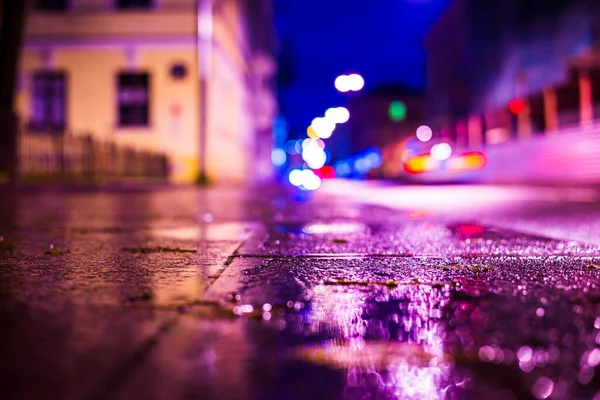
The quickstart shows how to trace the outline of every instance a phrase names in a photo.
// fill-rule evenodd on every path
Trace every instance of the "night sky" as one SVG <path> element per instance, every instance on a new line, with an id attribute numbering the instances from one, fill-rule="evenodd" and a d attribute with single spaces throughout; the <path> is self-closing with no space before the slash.
<path id="1" fill-rule="evenodd" d="M 332 84 L 338 75 L 351 72 L 361 73 L 367 83 L 364 90 L 391 83 L 400 83 L 420 89 L 425 87 L 425 53 L 422 45 L 423 37 L 451 0 L 275 0 L 276 10 L 276 22 L 280 43 L 280 60 L 279 94 L 281 111 L 292 127 L 297 130 L 296 136 L 305 135 L 304 131 L 315 117 L 322 116 L 327 108 L 346 104 L 348 97 L 337 92 Z"/>

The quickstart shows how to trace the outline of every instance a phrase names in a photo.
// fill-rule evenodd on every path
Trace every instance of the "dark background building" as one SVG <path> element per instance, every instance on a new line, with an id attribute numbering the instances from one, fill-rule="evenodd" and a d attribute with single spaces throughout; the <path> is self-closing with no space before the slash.
<path id="1" fill-rule="evenodd" d="M 472 126 L 469 130 L 470 141 L 478 142 L 473 133 L 474 117 L 481 117 L 480 130 L 484 132 L 501 126 L 508 131 L 506 137 L 499 141 L 540 131 L 555 129 L 559 126 L 577 123 L 589 113 L 580 111 L 590 88 L 595 89 L 597 85 L 597 68 L 596 45 L 598 41 L 599 2 L 595 0 L 518 0 L 496 1 L 455 0 L 438 20 L 425 39 L 425 47 L 428 53 L 427 70 L 428 81 L 426 105 L 428 121 L 446 134 L 454 138 L 461 135 L 457 126 L 461 124 Z M 523 115 L 518 117 L 508 112 L 510 101 L 521 98 L 525 104 Z M 597 97 L 597 90 L 591 90 L 591 97 Z M 592 110 L 590 119 L 598 115 Z"/>
<path id="2" fill-rule="evenodd" d="M 416 128 L 423 122 L 422 92 L 403 85 L 389 85 L 372 89 L 350 100 L 348 108 L 351 116 L 348 127 L 349 147 L 350 153 L 355 153 L 363 150 L 371 146 L 382 148 L 391 143 L 410 135 L 414 135 Z"/>

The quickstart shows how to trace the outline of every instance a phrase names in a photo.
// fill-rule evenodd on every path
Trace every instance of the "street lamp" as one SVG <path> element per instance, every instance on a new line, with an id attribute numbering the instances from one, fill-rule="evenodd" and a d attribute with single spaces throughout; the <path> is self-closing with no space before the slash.
<path id="1" fill-rule="evenodd" d="M 323 117 L 318 117 L 313 120 L 311 126 L 314 131 L 318 137 L 325 139 L 330 137 L 335 129 L 336 125 L 335 122 Z"/>
<path id="2" fill-rule="evenodd" d="M 335 79 L 334 84 L 337 90 L 343 93 L 354 91 L 360 91 L 364 86 L 365 82 L 363 78 L 358 74 L 354 73 L 349 75 L 340 75 Z"/>
<path id="3" fill-rule="evenodd" d="M 348 81 L 350 82 L 350 86 L 352 91 L 359 91 L 363 88 L 365 83 L 364 79 L 360 75 L 356 74 L 350 74 L 352 75 L 348 75 Z"/>
<path id="4" fill-rule="evenodd" d="M 347 75 L 341 75 L 335 79 L 334 85 L 339 92 L 345 93 L 349 91 L 350 91 L 350 87 L 348 77 Z"/>
<path id="5" fill-rule="evenodd" d="M 329 108 L 325 114 L 325 118 L 328 119 L 337 124 L 342 124 L 348 122 L 350 115 L 349 111 L 344 107 L 337 107 L 335 108 Z"/>

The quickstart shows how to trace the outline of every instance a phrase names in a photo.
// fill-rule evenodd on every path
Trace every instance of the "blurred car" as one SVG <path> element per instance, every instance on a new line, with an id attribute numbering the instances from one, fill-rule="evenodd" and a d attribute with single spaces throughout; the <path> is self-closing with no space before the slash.
<path id="1" fill-rule="evenodd" d="M 433 146 L 432 152 L 406 157 L 403 163 L 404 172 L 407 173 L 412 181 L 429 183 L 442 182 L 459 182 L 476 180 L 480 171 L 484 170 L 487 164 L 487 158 L 485 154 L 481 152 L 468 152 L 452 155 L 448 153 L 437 152 Z"/>

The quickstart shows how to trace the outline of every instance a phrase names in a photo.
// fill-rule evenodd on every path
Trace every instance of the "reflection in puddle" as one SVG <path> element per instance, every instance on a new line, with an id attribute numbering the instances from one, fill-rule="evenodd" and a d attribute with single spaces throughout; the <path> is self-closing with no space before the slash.
<path id="1" fill-rule="evenodd" d="M 407 213 L 407 217 L 411 218 L 412 219 L 416 219 L 427 218 L 431 216 L 432 214 L 430 211 L 426 210 L 414 210 Z"/>
<path id="2" fill-rule="evenodd" d="M 200 226 L 191 226 L 179 228 L 168 228 L 152 229 L 150 233 L 154 236 L 159 237 L 184 240 L 211 240 L 215 241 L 220 240 L 245 240 L 248 238 L 256 224 L 250 223 L 230 222 L 232 223 L 220 223 L 208 224 Z"/>
<path id="3" fill-rule="evenodd" d="M 368 227 L 364 224 L 360 223 L 346 222 L 336 222 L 334 223 L 314 223 L 305 225 L 303 229 L 303 233 L 314 234 L 340 234 L 357 233 L 368 232 Z"/>
<path id="4" fill-rule="evenodd" d="M 543 307 L 528 299 L 511 296 L 500 296 L 486 290 L 475 282 L 464 282 L 459 287 L 420 284 L 401 286 L 395 289 L 319 285 L 314 290 L 314 295 L 300 307 L 288 307 L 283 324 L 279 325 L 295 359 L 313 367 L 315 375 L 323 367 L 343 373 L 343 387 L 332 384 L 342 399 L 472 399 L 476 398 L 505 399 L 569 399 L 579 392 L 581 398 L 600 399 L 599 378 L 595 372 L 600 363 L 600 320 L 594 307 L 587 309 L 564 302 L 542 298 Z"/>
<path id="5" fill-rule="evenodd" d="M 554 299 L 499 295 L 485 288 L 477 279 L 461 279 L 458 284 L 418 284 L 404 285 L 392 290 L 384 287 L 340 286 L 317 285 L 309 297 L 301 295 L 282 303 L 246 303 L 243 292 L 228 296 L 229 317 L 224 320 L 220 313 L 213 323 L 231 328 L 230 341 L 215 349 L 213 359 L 235 361 L 215 367 L 215 376 L 206 385 L 222 390 L 255 395 L 237 398 L 302 400 L 307 399 L 381 400 L 420 399 L 550 399 L 597 398 L 598 377 L 595 370 L 600 364 L 600 317 L 596 316 L 596 304 L 589 308 Z M 205 349 L 206 337 L 190 333 Z M 197 314 L 196 324 L 206 324 L 206 314 Z M 242 371 L 236 376 L 229 374 L 233 365 Z M 214 330 L 215 340 L 222 340 L 222 330 Z M 230 398 L 220 393 L 202 398 Z M 196 383 L 204 373 L 190 378 Z M 236 346 L 243 345 L 245 354 Z"/>
<path id="6" fill-rule="evenodd" d="M 299 357 L 312 363 L 328 365 L 333 368 L 346 370 L 347 374 L 344 399 L 392 399 L 396 398 L 427 399 L 443 398 L 447 389 L 452 360 L 444 351 L 443 342 L 445 331 L 442 322 L 442 315 L 447 292 L 426 286 L 405 286 L 393 291 L 382 290 L 374 294 L 363 291 L 326 286 L 315 287 L 313 299 L 303 315 L 302 321 L 292 321 L 292 332 L 301 332 L 308 337 L 322 339 L 302 346 L 298 353 Z M 299 329 L 298 323 L 303 323 L 303 330 Z M 330 337 L 323 337 L 325 331 Z"/>
<path id="7" fill-rule="evenodd" d="M 483 237 L 486 231 L 484 227 L 480 225 L 476 224 L 460 224 L 453 227 L 452 231 L 462 239 L 477 238 Z"/>

